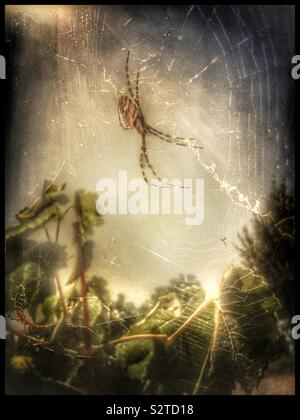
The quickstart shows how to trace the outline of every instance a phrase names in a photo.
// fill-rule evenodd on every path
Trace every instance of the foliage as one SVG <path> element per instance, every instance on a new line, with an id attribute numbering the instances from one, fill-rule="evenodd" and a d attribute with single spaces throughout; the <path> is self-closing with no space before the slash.
<path id="1" fill-rule="evenodd" d="M 279 308 L 279 302 L 270 291 L 263 278 L 241 268 L 233 268 L 225 274 L 223 281 L 223 292 L 218 306 L 212 300 L 200 316 L 193 321 L 177 340 L 171 343 L 151 342 L 147 340 L 135 341 L 119 344 L 116 355 L 129 378 L 137 377 L 143 382 L 144 391 L 156 394 L 181 394 L 185 393 L 206 394 L 230 394 L 238 380 L 249 393 L 264 370 L 266 362 L 276 355 L 276 324 L 273 311 Z M 191 315 L 204 300 L 204 295 L 200 285 L 195 285 L 176 290 L 160 298 L 163 305 L 142 324 L 132 326 L 128 334 L 159 333 L 170 335 Z"/>
<path id="2" fill-rule="evenodd" d="M 8 311 L 13 310 L 16 306 L 20 308 L 29 308 L 37 303 L 37 298 L 41 290 L 47 279 L 46 274 L 37 263 L 29 262 L 25 263 L 19 267 L 8 277 L 6 294 L 7 300 L 7 307 Z"/>
<path id="3" fill-rule="evenodd" d="M 43 190 L 30 206 L 25 208 L 16 214 L 16 217 L 19 223 L 6 229 L 6 240 L 21 235 L 45 225 L 49 220 L 59 218 L 60 215 L 57 203 L 67 203 L 67 197 L 64 193 L 66 186 L 66 184 L 59 186 L 48 180 L 45 180 Z"/>
<path id="4" fill-rule="evenodd" d="M 80 223 L 80 233 L 81 239 L 83 243 L 89 240 L 93 232 L 93 228 L 99 226 L 103 223 L 101 216 L 97 213 L 95 203 L 97 198 L 96 194 L 90 192 L 86 192 L 82 190 L 78 190 L 75 195 L 75 210 L 78 216 Z"/>
<path id="5" fill-rule="evenodd" d="M 242 256 L 244 265 L 255 272 L 264 276 L 276 296 L 280 299 L 283 308 L 289 321 L 294 314 L 295 304 L 294 298 L 295 280 L 295 204 L 294 196 L 287 189 L 285 184 L 277 185 L 273 183 L 271 193 L 267 201 L 266 206 L 268 212 L 264 217 L 258 216 L 254 218 L 252 223 L 253 229 L 251 233 L 247 227 L 244 227 L 242 234 L 239 235 L 239 244 L 237 248 Z"/>
<path id="6" fill-rule="evenodd" d="M 171 280 L 167 286 L 157 288 L 151 297 L 139 307 L 127 301 L 123 294 L 113 301 L 107 280 L 90 271 L 93 254 L 93 231 L 103 223 L 102 217 L 96 213 L 96 195 L 81 190 L 75 192 L 73 208 L 73 227 L 76 253 L 73 270 L 67 282 L 62 285 L 59 270 L 67 264 L 67 248 L 57 243 L 60 224 L 65 220 L 66 208 L 61 208 L 58 202 L 46 202 L 30 215 L 31 228 L 23 219 L 14 227 L 7 230 L 7 257 L 8 263 L 6 285 L 7 315 L 20 320 L 8 323 L 6 378 L 7 393 L 76 394 L 231 394 L 238 381 L 248 393 L 261 378 L 267 366 L 267 362 L 278 357 L 276 344 L 278 335 L 275 313 L 281 305 L 263 275 L 256 274 L 247 268 L 232 267 L 223 275 L 219 299 L 207 299 L 199 281 L 193 276 L 181 276 Z M 44 243 L 37 243 L 29 238 L 33 231 L 42 227 L 46 231 L 51 222 L 57 225 L 56 241 L 50 241 L 48 235 Z M 39 216 L 55 203 L 56 209 L 55 217 L 40 222 Z M 66 189 L 61 187 L 53 187 L 56 193 Z M 24 242 L 29 249 L 24 253 Z M 23 214 L 28 215 L 28 207 Z"/>

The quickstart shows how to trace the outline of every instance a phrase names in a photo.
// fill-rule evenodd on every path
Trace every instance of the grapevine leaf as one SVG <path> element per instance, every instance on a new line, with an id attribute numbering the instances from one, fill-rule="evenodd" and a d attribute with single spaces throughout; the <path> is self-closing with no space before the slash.
<path id="1" fill-rule="evenodd" d="M 32 304 L 37 305 L 37 298 L 43 285 L 47 282 L 47 276 L 44 270 L 36 263 L 29 262 L 23 264 L 13 272 L 10 275 L 7 280 L 7 307 L 8 311 L 15 310 L 16 306 L 24 309 L 29 307 Z"/>

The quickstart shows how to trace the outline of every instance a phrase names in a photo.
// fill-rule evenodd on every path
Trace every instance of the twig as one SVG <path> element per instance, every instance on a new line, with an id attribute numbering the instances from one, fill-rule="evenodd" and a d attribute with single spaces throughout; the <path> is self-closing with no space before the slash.
<path id="1" fill-rule="evenodd" d="M 43 226 L 46 236 L 49 241 L 51 241 L 51 238 L 48 230 L 45 224 Z"/>
<path id="2" fill-rule="evenodd" d="M 67 307 L 65 301 L 63 292 L 60 280 L 59 275 L 60 274 L 56 273 L 55 278 L 58 290 L 60 297 L 61 302 L 64 316 L 64 317 L 66 320 L 68 316 L 68 312 Z"/>
<path id="3" fill-rule="evenodd" d="M 27 341 L 35 346 L 40 345 L 48 345 L 48 342 L 43 341 L 16 330 L 9 325 L 7 325 L 7 331 L 9 331 L 13 334 Z"/>
<path id="4" fill-rule="evenodd" d="M 192 395 L 198 395 L 202 382 L 205 370 L 206 370 L 208 362 L 210 358 L 213 346 L 214 339 L 214 335 L 212 335 L 207 352 L 203 363 L 201 369 L 200 374 L 194 388 Z"/>
<path id="5" fill-rule="evenodd" d="M 81 283 L 82 297 L 83 318 L 84 327 L 85 327 L 83 331 L 86 350 L 90 350 L 91 346 L 91 339 L 89 330 L 90 328 L 89 305 L 88 307 L 87 290 L 88 288 L 86 283 L 85 276 L 83 271 L 81 271 L 80 276 Z"/>
<path id="6" fill-rule="evenodd" d="M 207 306 L 213 302 L 214 302 L 214 299 L 207 299 L 201 304 L 187 320 L 170 336 L 168 338 L 168 343 L 172 343 L 177 337 L 179 335 L 187 328 L 194 319 L 198 317 L 198 316 Z"/>
<path id="7" fill-rule="evenodd" d="M 150 318 L 158 309 L 161 303 L 160 300 L 158 300 L 155 306 L 148 312 L 144 318 L 137 323 L 136 324 L 137 326 L 141 325 L 146 322 L 146 320 Z"/>
<path id="8" fill-rule="evenodd" d="M 60 226 L 62 220 L 73 207 L 74 209 L 74 205 L 69 205 L 66 209 L 62 214 L 62 215 L 58 217 L 56 228 L 55 242 L 57 243 L 59 238 Z"/>
<path id="9" fill-rule="evenodd" d="M 203 302 L 185 322 L 175 331 L 172 335 L 168 336 L 165 334 L 138 334 L 134 335 L 124 336 L 118 339 L 110 341 L 107 345 L 115 345 L 126 342 L 136 340 L 152 339 L 153 340 L 165 341 L 169 346 L 176 339 L 178 335 L 180 335 L 201 312 L 210 304 L 215 301 L 213 299 L 208 299 Z"/>
<path id="10" fill-rule="evenodd" d="M 26 327 L 26 326 L 30 326 L 31 328 L 38 329 L 49 329 L 54 327 L 58 324 L 57 323 L 45 324 L 36 323 L 36 322 L 27 318 L 25 314 L 24 315 L 24 310 L 20 308 L 16 308 L 16 309 L 18 316 L 16 319 L 12 319 L 12 320 L 19 321 Z"/>
<path id="11" fill-rule="evenodd" d="M 83 333 L 86 350 L 90 351 L 91 347 L 90 324 L 89 308 L 87 296 L 88 289 L 88 285 L 85 278 L 84 265 L 84 261 L 82 249 L 80 229 L 80 221 L 76 221 L 74 224 L 75 235 L 75 239 L 77 244 L 77 253 L 79 261 L 80 273 L 81 292 L 82 296 L 82 301 L 83 319 L 84 327 Z"/>
<path id="12" fill-rule="evenodd" d="M 108 344 L 109 345 L 115 345 L 131 341 L 138 340 L 152 339 L 155 340 L 163 341 L 167 342 L 168 338 L 169 337 L 165 334 L 138 334 L 134 335 L 124 336 L 118 339 L 110 341 Z"/>

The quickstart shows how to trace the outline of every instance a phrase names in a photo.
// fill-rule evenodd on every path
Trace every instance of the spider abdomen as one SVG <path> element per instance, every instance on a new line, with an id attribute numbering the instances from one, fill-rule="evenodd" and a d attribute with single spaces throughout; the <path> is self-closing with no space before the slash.
<path id="1" fill-rule="evenodd" d="M 119 117 L 121 126 L 125 129 L 131 129 L 136 128 L 140 134 L 145 134 L 144 120 L 142 112 L 140 108 L 132 99 L 127 96 L 121 96 L 119 103 Z"/>

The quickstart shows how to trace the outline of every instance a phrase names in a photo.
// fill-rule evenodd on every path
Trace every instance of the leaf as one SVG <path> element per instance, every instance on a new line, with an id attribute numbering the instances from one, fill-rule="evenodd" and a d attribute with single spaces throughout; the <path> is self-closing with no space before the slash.
<path id="1" fill-rule="evenodd" d="M 32 304 L 37 305 L 37 298 L 43 285 L 47 282 L 47 276 L 45 272 L 41 268 L 38 264 L 29 262 L 22 265 L 12 273 L 9 276 L 6 283 L 7 287 L 7 302 L 8 310 L 11 311 L 15 309 L 16 305 L 19 307 L 24 309 L 29 307 Z"/>
<path id="2" fill-rule="evenodd" d="M 57 321 L 60 317 L 62 313 L 61 301 L 60 300 L 59 296 L 53 294 L 48 296 L 47 297 L 44 301 L 42 305 L 42 311 L 45 318 L 45 323 L 48 323 Z"/>
<path id="3" fill-rule="evenodd" d="M 86 192 L 83 190 L 78 190 L 75 194 L 75 210 L 79 218 L 80 226 L 80 232 L 81 240 L 82 244 L 90 239 L 93 232 L 93 228 L 99 226 L 103 223 L 102 216 L 97 213 L 96 206 L 97 194 L 90 192 Z"/>
<path id="4" fill-rule="evenodd" d="M 116 353 L 118 361 L 130 379 L 139 377 L 145 388 L 145 393 L 156 394 L 231 394 L 238 380 L 249 393 L 257 383 L 266 367 L 266 361 L 274 356 L 274 344 L 276 340 L 277 326 L 274 312 L 280 308 L 279 301 L 273 294 L 263 277 L 255 275 L 249 270 L 235 266 L 224 275 L 220 303 L 205 299 L 202 289 L 199 284 L 188 285 L 181 282 L 182 289 L 177 285 L 175 291 L 159 297 L 160 306 L 143 320 L 132 326 L 126 335 L 153 334 L 164 334 L 169 337 L 191 317 L 203 302 L 207 302 L 205 309 L 190 321 L 173 342 L 169 343 L 163 340 L 137 339 L 119 344 Z"/>
<path id="5" fill-rule="evenodd" d="M 232 357 L 233 365 L 235 372 L 236 380 L 240 382 L 247 392 L 250 392 L 260 378 L 261 373 L 266 367 L 266 361 L 271 360 L 276 356 L 276 344 L 278 337 L 278 328 L 275 314 L 281 307 L 280 302 L 271 290 L 263 276 L 257 275 L 250 270 L 240 267 L 233 267 L 224 274 L 223 281 L 223 286 L 221 300 L 221 305 L 224 312 L 224 315 L 220 322 L 218 342 L 216 344 L 216 349 L 226 337 L 228 348 Z M 216 351 L 216 358 L 219 356 Z"/>
<path id="6" fill-rule="evenodd" d="M 153 352 L 154 348 L 153 342 L 149 340 L 142 340 L 138 341 L 129 342 L 125 344 L 119 345 L 116 352 L 116 356 L 120 364 L 124 368 L 136 364 L 143 361 L 149 354 Z"/>
<path id="7" fill-rule="evenodd" d="M 76 261 L 72 271 L 67 282 L 69 284 L 77 280 L 79 276 L 83 274 L 89 267 L 91 263 L 93 255 L 92 251 L 94 244 L 91 239 L 93 232 L 93 228 L 99 226 L 103 223 L 102 217 L 96 212 L 96 203 L 97 195 L 93 193 L 80 190 L 75 193 L 75 211 L 77 215 L 77 221 L 73 224 L 74 230 L 74 239 L 77 246 L 77 252 Z"/>
<path id="8" fill-rule="evenodd" d="M 13 356 L 11 360 L 10 359 L 10 364 L 11 364 L 13 368 L 19 371 L 24 372 L 30 370 L 32 367 L 32 357 L 23 355 L 19 355 L 17 356 Z"/>
<path id="9" fill-rule="evenodd" d="M 266 208 L 268 209 L 268 214 L 263 217 L 259 216 L 255 216 L 252 221 L 252 227 L 251 232 L 244 226 L 242 233 L 238 235 L 239 244 L 235 246 L 241 256 L 244 265 L 258 274 L 263 275 L 273 291 L 280 300 L 282 304 L 282 316 L 289 320 L 295 312 L 295 300 L 294 296 L 295 274 L 295 260 L 296 250 L 294 236 L 295 238 L 295 203 L 294 194 L 288 190 L 285 184 L 279 184 L 273 183 L 271 192 L 267 198 Z M 290 350 L 286 348 L 286 354 Z"/>
<path id="10" fill-rule="evenodd" d="M 102 313 L 103 309 L 103 306 L 101 302 L 98 298 L 98 297 L 91 293 L 88 293 L 87 297 L 88 301 L 89 308 L 90 326 L 92 327 L 96 324 L 99 317 Z"/>
<path id="11" fill-rule="evenodd" d="M 59 211 L 56 203 L 65 204 L 67 203 L 68 199 L 64 191 L 66 187 L 66 184 L 59 186 L 51 182 L 53 181 L 45 180 L 42 192 L 33 202 L 30 206 L 25 208 L 17 213 L 16 216 L 20 223 L 10 227 L 6 231 L 6 239 L 8 239 L 23 234 L 42 226 L 51 219 L 59 216 Z"/>
<path id="12" fill-rule="evenodd" d="M 48 242 L 41 243 L 29 249 L 26 255 L 26 260 L 34 262 L 40 265 L 46 272 L 49 278 L 53 277 L 58 270 L 67 266 L 67 256 L 66 247 L 50 241 L 46 241 Z"/>
<path id="13" fill-rule="evenodd" d="M 97 344 L 102 343 L 105 333 L 104 329 L 102 325 L 102 318 L 101 318 L 103 311 L 103 306 L 101 302 L 97 296 L 90 290 L 87 295 L 88 306 L 89 310 L 89 330 L 91 334 L 91 338 L 93 343 Z M 79 304 L 73 316 L 73 320 L 75 324 L 79 326 L 83 326 L 80 330 L 83 332 L 84 322 L 82 306 Z"/>
<path id="14" fill-rule="evenodd" d="M 108 283 L 104 278 L 96 276 L 94 276 L 90 279 L 89 284 L 89 290 L 93 290 L 95 294 L 100 300 L 103 304 L 108 305 L 110 302 L 111 298 L 110 293 L 107 287 Z"/>
<path id="15" fill-rule="evenodd" d="M 6 229 L 6 240 L 29 232 L 38 228 L 42 226 L 47 222 L 52 219 L 58 217 L 58 209 L 55 203 L 45 208 L 35 216 L 27 220 L 25 220 L 20 223 L 10 227 Z"/>
<path id="16" fill-rule="evenodd" d="M 51 181 L 47 180 L 44 183 L 44 187 L 41 193 L 32 203 L 29 207 L 25 207 L 24 209 L 20 211 L 16 214 L 16 218 L 22 222 L 33 218 L 39 214 L 43 210 L 47 207 L 56 202 L 60 202 L 63 204 L 67 202 L 67 196 L 63 192 L 67 184 L 63 184 L 62 186 L 58 186 Z"/>
<path id="17" fill-rule="evenodd" d="M 74 265 L 68 279 L 66 284 L 70 284 L 76 281 L 82 272 L 88 270 L 92 262 L 93 254 L 94 242 L 90 240 L 82 242 L 78 243 L 77 244 L 77 253 Z M 84 262 L 84 269 L 83 271 L 83 267 L 82 262 Z M 78 238 L 79 242 L 80 238 Z"/>
<path id="18" fill-rule="evenodd" d="M 117 345 L 116 357 L 130 379 L 139 377 L 145 387 L 146 393 L 156 394 L 165 393 L 172 393 L 179 394 L 187 389 L 187 381 L 196 380 L 201 364 L 201 357 L 199 357 L 199 346 L 195 337 L 195 345 L 192 349 L 189 336 L 195 328 L 196 321 L 191 324 L 187 332 L 169 346 L 162 342 L 148 339 L 131 341 Z M 159 305 L 157 310 L 150 310 L 150 316 L 146 316 L 143 320 L 130 327 L 127 335 L 136 335 L 146 333 L 172 335 L 204 298 L 204 294 L 200 285 L 181 282 L 182 290 L 177 283 L 170 287 L 171 292 L 159 297 Z M 200 327 L 198 331 L 200 337 L 203 331 Z M 203 341 L 207 342 L 205 334 Z M 156 294 L 160 293 L 157 289 Z M 191 362 L 193 366 L 191 371 Z M 189 385 L 190 389 L 194 388 Z"/>
<path id="19" fill-rule="evenodd" d="M 49 196 L 61 193 L 66 189 L 66 183 L 64 183 L 60 186 L 56 184 L 53 183 L 52 180 L 45 180 L 44 183 L 43 194 Z"/>

